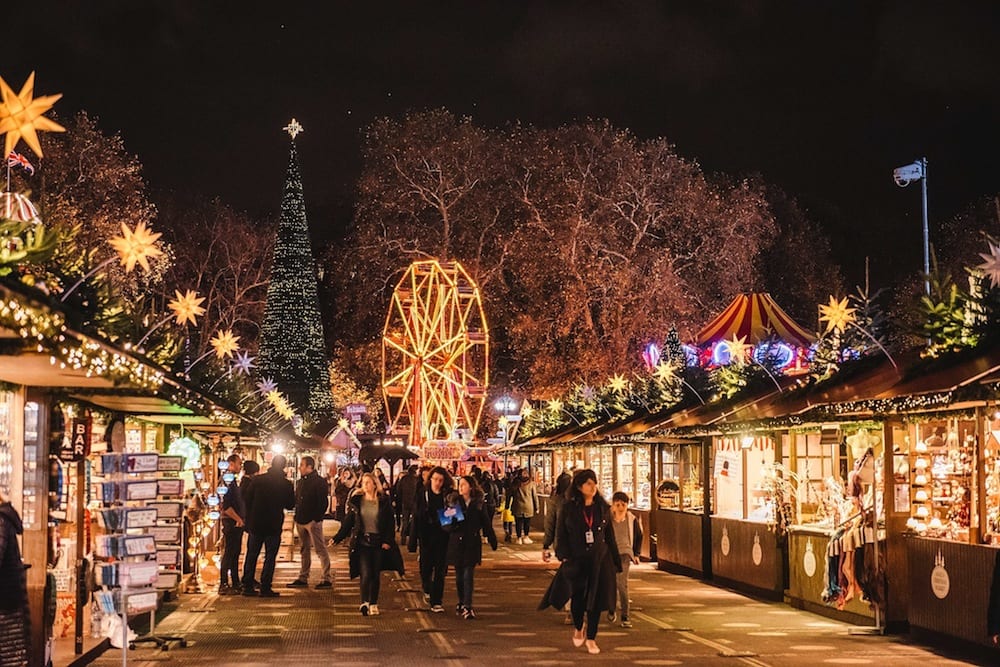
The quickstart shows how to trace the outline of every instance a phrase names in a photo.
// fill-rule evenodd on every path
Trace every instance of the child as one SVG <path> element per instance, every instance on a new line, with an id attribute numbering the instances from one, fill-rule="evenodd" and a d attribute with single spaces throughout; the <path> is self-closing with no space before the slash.
<path id="1" fill-rule="evenodd" d="M 629 599 L 628 580 L 631 563 L 638 564 L 642 538 L 641 526 L 637 518 L 628 510 L 629 498 L 626 493 L 620 491 L 613 493 L 612 500 L 611 523 L 620 554 L 622 567 L 621 572 L 617 574 L 617 586 L 622 627 L 631 628 L 632 624 L 629 618 Z M 613 609 L 609 614 L 610 621 L 615 619 L 615 613 Z"/>

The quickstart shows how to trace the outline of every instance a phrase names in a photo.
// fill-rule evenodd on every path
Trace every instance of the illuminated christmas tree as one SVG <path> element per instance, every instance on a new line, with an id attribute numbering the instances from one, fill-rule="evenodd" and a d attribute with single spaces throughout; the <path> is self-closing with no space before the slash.
<path id="1" fill-rule="evenodd" d="M 292 137 L 286 183 L 282 200 L 270 282 L 268 287 L 259 355 L 260 376 L 275 379 L 278 388 L 298 412 L 307 412 L 312 421 L 333 416 L 333 406 L 323 328 L 318 303 L 317 274 L 310 243 L 303 191 L 295 144 L 295 136 L 303 130 L 294 119 L 285 129 Z"/>

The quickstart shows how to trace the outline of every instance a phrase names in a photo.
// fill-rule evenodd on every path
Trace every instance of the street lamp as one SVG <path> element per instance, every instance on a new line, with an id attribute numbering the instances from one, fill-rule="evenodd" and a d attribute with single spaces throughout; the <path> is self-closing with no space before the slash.
<path id="1" fill-rule="evenodd" d="M 495 401 L 493 405 L 495 411 L 499 414 L 498 425 L 499 428 L 497 434 L 502 442 L 502 446 L 504 450 L 503 473 L 506 474 L 507 470 L 507 446 L 513 439 L 521 418 L 518 401 L 507 394 L 504 394 Z"/>

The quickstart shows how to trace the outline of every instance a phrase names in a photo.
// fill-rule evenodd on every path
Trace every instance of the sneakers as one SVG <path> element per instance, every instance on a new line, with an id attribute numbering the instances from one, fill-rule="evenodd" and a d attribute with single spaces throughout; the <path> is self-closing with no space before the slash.
<path id="1" fill-rule="evenodd" d="M 477 616 L 472 608 L 465 608 L 462 613 L 462 617 L 467 620 L 476 620 Z"/>
<path id="2" fill-rule="evenodd" d="M 370 616 L 380 615 L 380 611 L 377 604 L 370 604 L 368 609 L 370 610 L 368 612 Z"/>
<path id="3" fill-rule="evenodd" d="M 245 587 L 242 593 L 243 596 L 250 597 L 255 597 L 259 595 L 256 589 L 251 587 Z"/>
<path id="4" fill-rule="evenodd" d="M 279 592 L 272 590 L 261 590 L 259 594 L 260 597 L 269 598 L 275 598 L 280 597 L 281 594 Z"/>
<path id="5" fill-rule="evenodd" d="M 504 539 L 505 543 L 511 543 L 512 541 L 512 536 L 508 533 L 507 532 Z"/>
<path id="6" fill-rule="evenodd" d="M 302 579 L 297 579 L 286 585 L 289 587 L 308 587 L 308 582 Z"/>
<path id="7" fill-rule="evenodd" d="M 218 593 L 219 596 L 230 596 L 239 594 L 239 591 L 228 585 L 224 584 L 219 586 Z"/>
<path id="8" fill-rule="evenodd" d="M 328 581 L 322 581 L 315 586 L 316 589 L 329 589 L 333 586 L 332 582 Z"/>
<path id="9" fill-rule="evenodd" d="M 632 628 L 633 626 L 632 622 L 631 622 L 627 616 L 623 616 L 622 618 L 621 627 L 626 628 Z"/>
<path id="10" fill-rule="evenodd" d="M 443 606 L 439 604 L 435 604 L 430 607 L 430 611 L 434 613 L 442 613 L 445 611 Z"/>
<path id="11" fill-rule="evenodd" d="M 369 616 L 370 612 L 370 606 L 367 602 L 360 605 L 360 612 L 362 616 Z"/>
<path id="12" fill-rule="evenodd" d="M 519 536 L 516 540 L 517 544 L 522 545 L 524 544 L 524 538 L 520 537 Z"/>
<path id="13" fill-rule="evenodd" d="M 529 545 L 533 543 L 533 540 L 530 539 L 530 537 L 526 536 L 523 539 L 522 544 Z"/>
<path id="14" fill-rule="evenodd" d="M 425 592 L 423 595 L 424 602 L 429 605 L 430 603 L 430 594 Z"/>
<path id="15" fill-rule="evenodd" d="M 456 606 L 456 615 L 460 616 L 464 614 L 465 608 L 460 602 Z"/>

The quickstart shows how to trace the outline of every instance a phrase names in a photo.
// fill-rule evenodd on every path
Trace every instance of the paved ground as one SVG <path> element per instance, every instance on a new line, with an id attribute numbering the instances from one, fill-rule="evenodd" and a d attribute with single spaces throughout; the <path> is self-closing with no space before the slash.
<path id="1" fill-rule="evenodd" d="M 657 571 L 649 563 L 632 569 L 633 629 L 625 629 L 603 621 L 597 640 L 603 652 L 595 657 L 571 645 L 571 630 L 560 611 L 536 611 L 538 601 L 549 583 L 552 569 L 541 564 L 539 540 L 532 546 L 502 545 L 477 572 L 476 605 L 480 620 L 466 621 L 454 615 L 454 578 L 447 579 L 445 614 L 430 614 L 423 603 L 415 560 L 408 555 L 406 579 L 399 582 L 384 574 L 380 617 L 360 616 L 357 582 L 347 578 L 346 548 L 332 548 L 336 578 L 334 590 L 290 589 L 283 586 L 297 575 L 298 563 L 279 563 L 275 584 L 283 597 L 275 599 L 183 595 L 177 608 L 160 623 L 159 632 L 186 636 L 189 646 L 164 652 L 142 647 L 129 653 L 128 664 L 153 666 L 200 665 L 254 667 L 289 662 L 298 667 L 309 665 L 571 665 L 579 662 L 622 665 L 788 666 L 799 665 L 916 665 L 998 664 L 954 655 L 930 647 L 915 645 L 906 637 L 849 636 L 849 626 L 778 603 L 760 601 L 698 581 Z M 94 664 L 109 667 L 122 664 L 121 652 L 111 649 Z"/>

